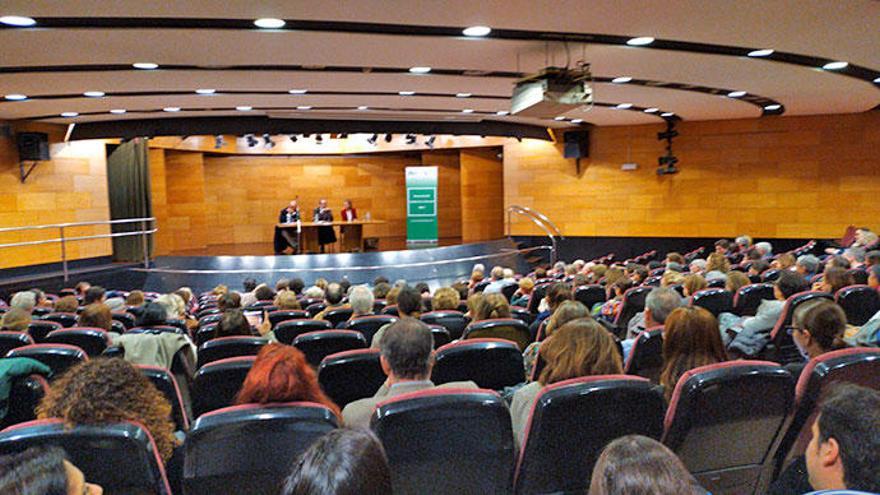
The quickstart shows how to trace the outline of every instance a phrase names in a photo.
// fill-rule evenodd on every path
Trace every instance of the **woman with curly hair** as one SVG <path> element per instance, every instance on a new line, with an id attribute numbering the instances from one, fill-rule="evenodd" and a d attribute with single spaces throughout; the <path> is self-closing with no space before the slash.
<path id="1" fill-rule="evenodd" d="M 152 436 L 164 462 L 171 460 L 175 448 L 179 443 L 174 435 L 174 424 L 171 419 L 171 405 L 152 383 L 131 364 L 119 358 L 98 358 L 75 365 L 53 382 L 49 391 L 37 408 L 38 419 L 59 418 L 69 425 L 98 425 L 129 421 L 137 422 L 145 426 Z"/>

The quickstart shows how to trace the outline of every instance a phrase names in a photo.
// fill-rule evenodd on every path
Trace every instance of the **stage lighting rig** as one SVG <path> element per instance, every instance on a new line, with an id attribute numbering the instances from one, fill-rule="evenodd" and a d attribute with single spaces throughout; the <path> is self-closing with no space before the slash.
<path id="1" fill-rule="evenodd" d="M 323 144 L 323 136 L 320 134 L 316 134 L 315 137 L 315 143 L 319 145 Z"/>
<path id="2" fill-rule="evenodd" d="M 658 164 L 657 175 L 671 175 L 680 172 L 676 165 L 679 160 L 673 153 L 672 148 L 673 138 L 677 137 L 679 134 L 675 127 L 677 121 L 673 119 L 666 119 L 666 131 L 657 133 L 657 140 L 666 141 L 666 154 L 658 158 Z"/>
<path id="3" fill-rule="evenodd" d="M 244 136 L 247 143 L 248 147 L 253 147 L 257 146 L 259 142 L 253 134 L 248 134 Z"/>
<path id="4" fill-rule="evenodd" d="M 215 137 L 215 141 L 214 148 L 216 149 L 220 149 L 225 146 L 226 143 L 224 138 L 223 135 L 216 135 Z"/>
<path id="5" fill-rule="evenodd" d="M 385 135 L 384 139 L 386 143 L 391 143 L 393 138 L 393 135 L 389 133 Z"/>
<path id="6" fill-rule="evenodd" d="M 378 135 L 377 134 L 373 134 L 370 138 L 367 139 L 367 142 L 371 145 L 376 145 L 378 139 Z"/>
<path id="7" fill-rule="evenodd" d="M 299 140 L 298 139 L 297 135 L 293 134 L 289 136 L 291 142 L 295 143 Z"/>
<path id="8" fill-rule="evenodd" d="M 417 137 L 413 134 L 407 134 L 406 137 L 406 144 L 410 145 L 414 145 L 416 142 Z"/>
<path id="9" fill-rule="evenodd" d="M 425 142 L 425 144 L 430 148 L 428 149 L 433 149 L 435 144 L 436 136 L 431 135 Z"/>
<path id="10" fill-rule="evenodd" d="M 272 140 L 270 134 L 266 133 L 262 135 L 262 138 L 264 142 L 264 148 L 269 149 L 274 148 L 275 144 Z"/>

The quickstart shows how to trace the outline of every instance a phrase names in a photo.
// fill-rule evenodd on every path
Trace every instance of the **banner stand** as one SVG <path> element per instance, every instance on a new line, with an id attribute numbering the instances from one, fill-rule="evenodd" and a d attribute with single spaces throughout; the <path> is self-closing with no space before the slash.
<path id="1" fill-rule="evenodd" d="M 434 166 L 405 167 L 407 203 L 407 235 L 406 240 L 407 244 L 426 244 L 433 245 L 438 243 L 437 195 L 438 167 Z"/>

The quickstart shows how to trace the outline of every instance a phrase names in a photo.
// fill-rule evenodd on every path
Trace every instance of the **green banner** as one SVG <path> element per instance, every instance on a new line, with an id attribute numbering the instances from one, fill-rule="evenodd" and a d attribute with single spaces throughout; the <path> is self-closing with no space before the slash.
<path id="1" fill-rule="evenodd" d="M 405 172 L 407 196 L 407 243 L 432 242 L 437 242 L 438 238 L 437 203 L 437 182 L 438 168 L 434 166 L 422 166 L 418 167 L 407 167 Z"/>

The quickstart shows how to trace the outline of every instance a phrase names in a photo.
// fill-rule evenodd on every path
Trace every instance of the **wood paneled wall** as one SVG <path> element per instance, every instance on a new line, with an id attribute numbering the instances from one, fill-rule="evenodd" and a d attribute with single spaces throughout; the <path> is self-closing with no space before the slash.
<path id="1" fill-rule="evenodd" d="M 462 207 L 459 151 L 455 150 L 422 152 L 422 165 L 438 166 L 438 234 L 440 238 L 459 238 L 462 234 Z"/>
<path id="2" fill-rule="evenodd" d="M 494 148 L 481 150 L 461 150 L 460 155 L 461 177 L 462 229 L 462 242 L 476 242 L 501 238 L 504 234 L 504 189 L 502 161 L 497 156 L 499 150 Z"/>
<path id="3" fill-rule="evenodd" d="M 561 145 L 531 140 L 509 141 L 504 148 L 504 187 L 506 204 L 521 204 L 546 213 L 568 236 L 689 236 L 728 237 L 745 233 L 761 238 L 839 237 L 847 225 L 854 224 L 880 228 L 880 112 L 858 114 L 798 117 L 772 117 L 757 119 L 680 123 L 673 148 L 680 161 L 678 175 L 657 176 L 657 157 L 663 153 L 663 143 L 656 140 L 656 133 L 665 129 L 660 125 L 594 128 L 591 135 L 591 158 L 581 161 L 582 173 L 577 174 L 574 159 L 563 159 Z M 514 222 L 513 233 L 523 235 L 541 235 L 540 231 L 524 219 Z M 619 170 L 624 162 L 637 162 L 640 169 L 629 172 Z"/>
<path id="4" fill-rule="evenodd" d="M 63 143 L 63 128 L 32 126 L 26 129 L 49 133 L 51 161 L 39 162 L 24 184 L 20 182 L 18 155 L 14 136 L 0 138 L 0 227 L 12 227 L 85 221 L 109 220 L 109 205 L 107 191 L 105 141 L 98 140 Z M 53 243 L 13 248 L 0 249 L 0 269 L 61 261 L 61 245 Z M 110 239 L 69 242 L 66 248 L 68 260 L 107 256 L 113 252 Z M 53 239 L 59 236 L 58 228 L 0 234 L 0 243 L 7 243 Z M 108 226 L 84 226 L 66 229 L 65 235 L 69 237 L 110 233 Z"/>

